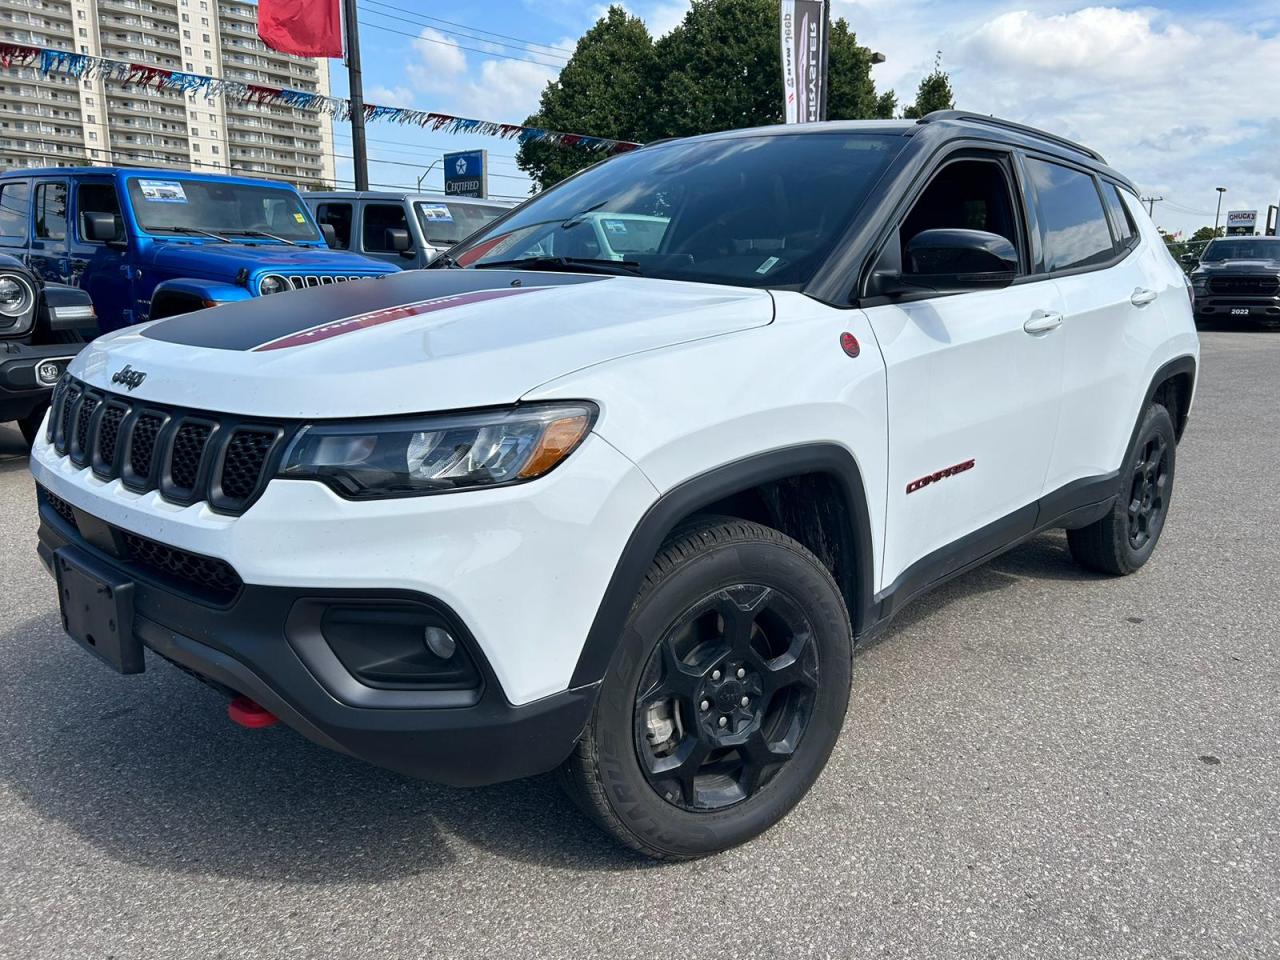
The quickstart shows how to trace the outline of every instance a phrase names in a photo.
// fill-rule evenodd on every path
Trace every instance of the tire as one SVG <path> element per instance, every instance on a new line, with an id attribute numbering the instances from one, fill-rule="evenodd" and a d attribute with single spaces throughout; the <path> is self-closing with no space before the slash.
<path id="1" fill-rule="evenodd" d="M 40 405 L 26 416 L 17 421 L 19 429 L 28 447 L 33 446 L 41 424 L 49 405 L 45 403 Z"/>
<path id="2" fill-rule="evenodd" d="M 635 601 L 621 638 L 622 648 L 604 678 L 594 712 L 578 745 L 560 770 L 562 784 L 577 804 L 617 841 L 648 856 L 664 860 L 686 860 L 718 852 L 754 838 L 786 815 L 814 784 L 838 737 L 848 704 L 852 648 L 850 620 L 841 594 L 829 571 L 803 545 L 773 529 L 745 521 L 717 518 L 678 531 L 656 556 Z"/>
<path id="3" fill-rule="evenodd" d="M 1075 561 L 1087 569 L 1114 575 L 1128 575 L 1142 567 L 1151 556 L 1163 530 L 1173 489 L 1176 455 L 1176 437 L 1172 418 L 1164 406 L 1154 402 L 1145 411 L 1133 449 L 1121 473 L 1121 490 L 1112 509 L 1098 521 L 1083 528 L 1068 531 L 1068 545 Z"/>

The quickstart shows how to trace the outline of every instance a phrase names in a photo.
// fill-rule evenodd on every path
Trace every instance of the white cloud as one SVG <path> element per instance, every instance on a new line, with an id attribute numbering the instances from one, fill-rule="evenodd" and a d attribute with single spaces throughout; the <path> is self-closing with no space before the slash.
<path id="1" fill-rule="evenodd" d="M 450 77 L 465 71 L 467 64 L 466 55 L 455 40 L 432 28 L 423 28 L 413 43 L 414 51 L 417 59 L 409 64 L 406 71 L 414 80 L 435 82 L 441 77 Z"/>

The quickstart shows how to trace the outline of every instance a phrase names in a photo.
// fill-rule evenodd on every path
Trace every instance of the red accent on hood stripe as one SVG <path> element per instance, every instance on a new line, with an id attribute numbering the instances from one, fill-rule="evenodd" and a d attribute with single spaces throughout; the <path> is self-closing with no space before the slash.
<path id="1" fill-rule="evenodd" d="M 276 339 L 252 348 L 252 352 L 276 350 L 309 344 L 395 321 L 460 306 L 493 300 L 550 288 L 540 287 L 514 287 L 479 291 L 434 298 L 382 309 L 326 323 Z"/>

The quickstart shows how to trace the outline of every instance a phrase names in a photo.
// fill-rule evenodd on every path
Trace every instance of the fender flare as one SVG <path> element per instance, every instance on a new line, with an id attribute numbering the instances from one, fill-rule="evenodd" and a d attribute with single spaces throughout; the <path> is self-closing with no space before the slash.
<path id="1" fill-rule="evenodd" d="M 167 294 L 176 294 L 219 303 L 254 299 L 253 295 L 244 287 L 232 283 L 204 280 L 197 278 L 176 278 L 163 281 L 155 286 L 150 296 L 150 302 L 153 308 L 156 301 Z"/>
<path id="2" fill-rule="evenodd" d="M 624 634 L 625 624 L 645 576 L 660 547 L 681 520 L 700 509 L 725 498 L 769 482 L 806 474 L 826 474 L 834 479 L 845 500 L 851 524 L 850 541 L 854 551 L 853 601 L 849 610 L 855 638 L 874 621 L 873 600 L 874 551 L 868 503 L 860 469 L 849 449 L 834 443 L 811 443 L 771 450 L 717 467 L 683 482 L 661 495 L 644 514 L 629 538 L 616 565 L 582 649 L 569 685 L 571 689 L 600 681 L 623 650 L 645 642 L 641 636 Z"/>

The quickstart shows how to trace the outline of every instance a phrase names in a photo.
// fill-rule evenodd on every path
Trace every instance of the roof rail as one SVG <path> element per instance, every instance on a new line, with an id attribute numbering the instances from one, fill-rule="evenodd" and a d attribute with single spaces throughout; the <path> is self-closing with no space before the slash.
<path id="1" fill-rule="evenodd" d="M 958 110 L 941 110 L 932 112 L 916 121 L 920 124 L 949 120 L 975 122 L 1014 131 L 1036 138 L 1048 141 L 1080 153 L 1100 163 L 1107 163 L 1102 155 L 1088 147 L 1061 136 L 1030 126 L 988 115 L 984 115 Z"/>

